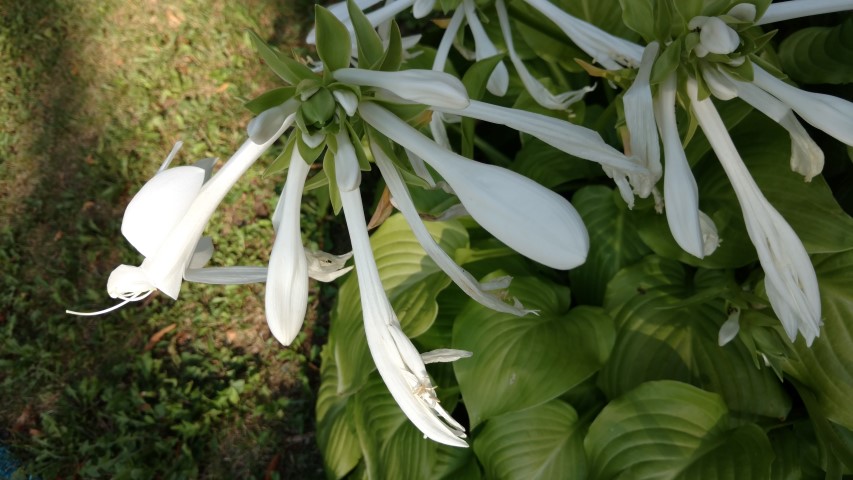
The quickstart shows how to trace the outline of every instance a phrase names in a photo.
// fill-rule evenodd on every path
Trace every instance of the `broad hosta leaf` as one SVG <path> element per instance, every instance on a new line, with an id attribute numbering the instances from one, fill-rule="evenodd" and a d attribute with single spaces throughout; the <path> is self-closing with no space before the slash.
<path id="1" fill-rule="evenodd" d="M 819 337 L 810 348 L 806 347 L 802 339 L 798 338 L 795 344 L 796 358 L 792 359 L 785 368 L 786 372 L 811 389 L 826 418 L 853 430 L 853 409 L 850 404 L 853 397 L 853 316 L 853 287 L 853 250 L 838 254 L 813 256 L 813 261 L 820 284 L 824 324 Z"/>
<path id="2" fill-rule="evenodd" d="M 853 82 L 853 65 L 849 60 L 853 55 L 853 16 L 848 16 L 844 22 L 834 27 L 810 27 L 796 32 L 785 39 L 779 47 L 779 57 L 784 71 L 793 79 L 799 82 L 810 83 L 818 83 L 841 84 Z"/>
<path id="3" fill-rule="evenodd" d="M 352 410 L 363 452 L 366 477 L 372 479 L 409 478 L 425 479 L 455 478 L 475 480 L 479 478 L 479 470 L 474 459 L 469 450 L 446 446 L 424 438 L 423 434 L 409 422 L 395 402 L 378 374 L 374 372 L 363 388 L 353 397 L 355 406 Z"/>
<path id="4" fill-rule="evenodd" d="M 564 393 L 598 370 L 609 354 L 613 338 L 613 327 L 611 319 L 598 308 L 580 307 L 568 311 L 569 293 L 567 289 L 532 278 L 515 278 L 509 291 L 527 307 L 541 310 L 539 316 L 531 315 L 520 317 L 491 311 L 472 301 L 459 315 L 453 328 L 453 347 L 474 352 L 473 357 L 453 364 L 469 416 L 472 428 L 493 416 L 542 404 Z"/>
<path id="5" fill-rule="evenodd" d="M 728 413 L 725 404 L 719 396 L 686 384 L 672 381 L 659 381 L 645 383 L 606 406 L 590 427 L 584 443 L 590 464 L 591 477 L 596 479 L 669 480 L 683 479 L 746 480 L 769 479 L 773 452 L 767 437 L 760 428 L 752 424 L 731 428 L 727 424 Z"/>
<path id="6" fill-rule="evenodd" d="M 772 465 L 771 476 L 772 480 L 792 480 L 796 479 L 809 480 L 823 480 L 826 476 L 825 472 L 820 468 L 819 455 L 815 435 L 808 422 L 800 422 L 789 427 L 774 429 L 767 433 L 775 454 L 775 458 Z"/>
<path id="7" fill-rule="evenodd" d="M 347 398 L 337 395 L 337 368 L 332 353 L 333 349 L 328 344 L 321 353 L 321 383 L 316 404 L 317 424 L 317 441 L 324 458 L 324 468 L 328 478 L 341 479 L 357 465 L 362 455 L 358 437 L 349 412 Z"/>
<path id="8" fill-rule="evenodd" d="M 582 217 L 590 235 L 590 249 L 585 263 L 569 272 L 573 288 L 574 297 L 579 303 L 598 305 L 602 304 L 608 281 L 622 268 L 639 260 L 650 251 L 648 247 L 643 243 L 638 234 L 624 202 L 612 189 L 601 186 L 589 186 L 581 189 L 572 197 L 572 202 Z"/>
<path id="9" fill-rule="evenodd" d="M 586 457 L 583 445 L 584 428 L 578 420 L 578 415 L 570 405 L 560 400 L 554 400 L 539 406 L 495 417 L 487 421 L 484 428 L 474 441 L 474 450 L 485 469 L 488 478 L 530 480 L 563 478 L 580 479 L 586 477 Z"/>
<path id="10" fill-rule="evenodd" d="M 722 347 L 718 346 L 718 331 L 727 317 L 723 301 L 716 298 L 732 285 L 732 281 L 724 272 L 702 271 L 692 277 L 675 261 L 649 256 L 639 264 L 619 272 L 609 284 L 606 306 L 613 316 L 618 327 L 614 350 L 599 376 L 599 385 L 609 398 L 617 398 L 645 381 L 663 379 L 678 380 L 720 393 L 732 410 L 779 418 L 786 417 L 791 403 L 771 370 L 755 368 L 750 352 L 740 340 L 735 340 Z M 642 277 L 644 284 L 637 284 Z"/>
<path id="11" fill-rule="evenodd" d="M 426 331 L 435 320 L 438 310 L 436 299 L 439 293 L 449 285 L 450 280 L 423 251 L 402 216 L 396 215 L 389 218 L 370 239 L 382 282 L 406 334 L 412 338 Z M 353 275 L 344 282 L 339 292 L 337 304 L 332 314 L 330 337 L 334 342 L 339 371 L 338 393 L 351 393 L 365 381 L 373 366 L 364 333 L 357 278 Z M 432 235 L 447 252 L 453 252 L 468 245 L 467 231 L 457 222 L 428 222 L 427 227 Z"/>

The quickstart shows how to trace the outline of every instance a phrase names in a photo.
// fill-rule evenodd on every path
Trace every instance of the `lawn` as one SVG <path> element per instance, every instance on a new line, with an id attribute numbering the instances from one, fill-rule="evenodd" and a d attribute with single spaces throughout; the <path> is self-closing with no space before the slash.
<path id="1" fill-rule="evenodd" d="M 104 288 L 110 271 L 121 263 L 138 264 L 142 257 L 120 236 L 121 217 L 127 202 L 158 167 L 178 139 L 185 144 L 174 164 L 189 164 L 208 155 L 225 160 L 243 140 L 249 115 L 242 102 L 277 84 L 253 51 L 246 32 L 249 28 L 282 50 L 299 44 L 311 14 L 311 2 L 193 0 L 125 2 L 117 0 L 40 0 L 29 2 L 5 2 L 0 8 L 0 269 L 0 446 L 10 451 L 27 471 L 48 478 L 92 477 L 117 478 L 309 478 L 321 475 L 322 464 L 314 439 L 313 411 L 318 379 L 319 349 L 329 325 L 323 308 L 334 295 L 333 287 L 312 287 L 312 306 L 305 329 L 291 348 L 283 348 L 270 336 L 263 314 L 263 285 L 225 287 L 187 284 L 178 303 L 160 294 L 102 317 L 66 316 L 64 309 L 94 311 L 114 304 Z M 228 196 L 207 229 L 216 244 L 215 265 L 258 265 L 267 262 L 272 235 L 271 214 L 283 179 L 262 176 L 263 169 L 276 155 L 267 154 Z M 323 224 L 331 219 L 309 195 L 303 207 L 304 235 L 310 245 L 332 251 L 336 229 Z"/>

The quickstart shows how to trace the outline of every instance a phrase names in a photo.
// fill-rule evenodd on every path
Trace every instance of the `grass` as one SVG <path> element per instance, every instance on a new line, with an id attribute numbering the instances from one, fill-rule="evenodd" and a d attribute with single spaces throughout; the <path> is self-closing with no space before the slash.
<path id="1" fill-rule="evenodd" d="M 189 163 L 207 156 L 227 158 L 243 140 L 249 115 L 242 108 L 243 101 L 277 84 L 260 63 L 244 33 L 248 28 L 280 46 L 297 45 L 305 33 L 311 5 L 307 2 L 197 0 L 124 2 L 117 0 L 41 0 L 30 2 L 5 2 L 0 9 L 0 234 L 0 439 L 24 463 L 23 471 L 47 478 L 311 478 L 323 475 L 313 433 L 313 408 L 320 343 L 324 341 L 328 320 L 317 311 L 334 293 L 312 287 L 312 307 L 303 332 L 291 348 L 282 348 L 269 334 L 263 314 L 263 285 L 225 287 L 185 284 L 178 303 L 160 295 L 102 317 L 71 317 L 64 309 L 95 310 L 112 304 L 104 289 L 109 272 L 120 263 L 138 264 L 141 258 L 120 236 L 120 222 L 125 204 L 158 167 L 177 139 L 186 143 L 176 163 Z M 268 153 L 227 198 L 207 229 L 217 248 L 212 264 L 264 264 L 273 234 L 270 217 L 282 178 L 262 178 L 263 166 L 275 157 Z M 308 198 L 302 211 L 306 239 L 315 246 L 334 251 L 321 202 Z"/>

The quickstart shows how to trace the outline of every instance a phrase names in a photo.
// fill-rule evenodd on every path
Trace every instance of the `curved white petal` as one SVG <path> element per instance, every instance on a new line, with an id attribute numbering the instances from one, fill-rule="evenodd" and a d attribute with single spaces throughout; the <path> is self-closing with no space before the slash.
<path id="1" fill-rule="evenodd" d="M 151 256 L 158 250 L 170 233 L 188 212 L 202 187 L 204 181 L 205 173 L 203 169 L 191 166 L 180 166 L 164 170 L 157 174 L 143 186 L 127 206 L 122 222 L 121 230 L 126 239 L 144 256 Z"/>
<path id="2" fill-rule="evenodd" d="M 435 262 L 466 294 L 479 303 L 494 310 L 521 316 L 530 312 L 522 307 L 508 304 L 496 295 L 485 291 L 474 277 L 455 262 L 436 242 L 429 233 L 421 219 L 412 201 L 407 187 L 392 162 L 378 146 L 371 144 L 371 148 L 376 163 L 395 201 L 396 207 L 400 210 L 418 241 L 427 253 Z"/>
<path id="3" fill-rule="evenodd" d="M 587 92 L 592 91 L 595 87 L 588 87 L 555 95 L 548 91 L 542 83 L 530 74 L 524 63 L 515 50 L 508 14 L 503 0 L 498 0 L 495 4 L 501 29 L 510 59 L 527 91 L 536 102 L 545 108 L 557 110 L 562 110 L 582 99 Z"/>
<path id="4" fill-rule="evenodd" d="M 193 253 L 187 268 L 192 269 L 203 268 L 212 257 L 214 253 L 214 245 L 211 237 L 203 236 L 199 241 Z"/>
<path id="5" fill-rule="evenodd" d="M 441 363 L 452 362 L 464 358 L 470 358 L 474 354 L 472 352 L 463 350 L 453 349 L 438 349 L 428 352 L 424 352 L 421 356 L 423 363 L 427 364 L 434 363 Z"/>
<path id="6" fill-rule="evenodd" d="M 339 105 L 343 107 L 347 115 L 351 117 L 355 114 L 358 103 L 358 97 L 351 91 L 344 88 L 333 90 L 333 95 Z"/>
<path id="7" fill-rule="evenodd" d="M 469 102 L 467 91 L 461 81 L 452 75 L 437 71 L 415 69 L 391 72 L 377 71 L 353 68 L 337 69 L 333 74 L 336 80 L 347 84 L 372 87 L 385 89 L 402 98 L 414 102 L 432 106 L 439 106 L 447 108 L 464 108 Z"/>
<path id="8" fill-rule="evenodd" d="M 475 42 L 475 53 L 477 61 L 494 56 L 498 54 L 497 48 L 491 40 L 482 25 L 476 12 L 474 0 L 463 0 L 462 8 L 465 10 L 465 15 Z M 506 94 L 509 84 L 509 74 L 503 60 L 496 65 L 487 82 L 487 90 L 497 96 L 501 97 Z"/>
<path id="9" fill-rule="evenodd" d="M 300 221 L 301 201 L 304 184 L 310 169 L 295 147 L 292 154 L 286 182 L 282 193 L 283 199 L 283 213 L 280 225 L 271 251 L 265 297 L 265 313 L 270 330 L 275 338 L 285 346 L 290 345 L 300 330 L 307 310 L 308 296 L 308 267 L 301 236 Z"/>
<path id="10" fill-rule="evenodd" d="M 694 79 L 688 79 L 687 90 L 696 117 L 732 184 L 741 207 L 749 236 L 756 248 L 760 262 L 765 272 L 765 286 L 771 304 L 791 340 L 795 340 L 798 330 L 809 346 L 820 333 L 821 319 L 821 305 L 816 275 L 807 253 L 802 243 L 788 223 L 764 197 L 743 163 L 719 115 L 710 99 L 698 100 L 698 88 Z"/>
<path id="11" fill-rule="evenodd" d="M 335 135 L 337 146 L 337 150 L 335 154 L 336 175 L 339 189 L 347 191 L 357 189 L 361 181 L 361 173 L 358 167 L 358 161 L 354 147 L 345 128 L 341 128 L 339 132 Z M 357 168 L 345 168 L 340 165 L 349 166 L 355 164 Z"/>
<path id="12" fill-rule="evenodd" d="M 660 90 L 654 102 L 656 120 L 663 142 L 666 167 L 664 173 L 664 188 L 665 208 L 668 224 L 674 238 L 680 247 L 697 258 L 704 258 L 704 245 L 702 232 L 700 226 L 698 202 L 698 188 L 685 154 L 678 132 L 675 113 L 676 87 L 676 73 L 671 73 L 660 86 Z"/>
<path id="13" fill-rule="evenodd" d="M 364 320 L 365 333 L 370 351 L 380 375 L 403 412 L 416 427 L 427 437 L 435 441 L 452 446 L 467 447 L 461 427 L 438 404 L 434 391 L 421 359 L 416 359 L 411 355 L 414 348 L 409 340 L 399 330 L 400 326 L 383 289 L 369 241 L 360 194 L 357 190 L 341 191 L 341 198 L 354 253 Z M 396 339 L 392 331 L 399 332 Z"/>
<path id="14" fill-rule="evenodd" d="M 437 107 L 433 109 L 446 113 L 450 113 L 498 124 L 529 134 L 560 150 L 578 157 L 616 168 L 622 171 L 643 174 L 648 172 L 646 167 L 633 162 L 620 152 L 604 142 L 598 133 L 584 127 L 551 117 L 522 110 L 498 106 L 478 101 L 472 100 L 468 107 L 460 109 L 442 108 Z"/>
<path id="15" fill-rule="evenodd" d="M 733 6 L 726 14 L 730 16 L 746 22 L 754 22 L 756 18 L 757 14 L 757 10 L 756 5 L 749 3 L 741 3 Z"/>
<path id="16" fill-rule="evenodd" d="M 763 16 L 756 23 L 756 25 L 762 25 L 801 17 L 849 10 L 853 10 L 853 0 L 791 0 L 784 2 L 775 2 L 769 5 Z"/>
<path id="17" fill-rule="evenodd" d="M 314 252 L 310 251 L 306 248 L 305 253 L 308 263 L 308 275 L 309 277 L 322 282 L 331 282 L 352 270 L 353 267 L 344 267 L 345 263 L 352 257 L 352 253 L 340 255 L 335 255 L 325 252 L 320 251 Z"/>
<path id="18" fill-rule="evenodd" d="M 193 268 L 187 269 L 184 275 L 184 279 L 189 282 L 220 285 L 232 285 L 258 283 L 267 282 L 268 268 L 263 266 L 232 266 L 230 267 L 215 267 Z"/>
<path id="19" fill-rule="evenodd" d="M 580 216 L 567 200 L 533 181 L 514 172 L 498 167 L 472 161 L 440 147 L 405 122 L 380 106 L 368 102 L 361 104 L 359 108 L 362 118 L 383 134 L 422 158 L 436 170 L 451 186 L 474 219 L 497 238 L 521 254 L 553 268 L 568 269 L 578 266 L 585 260 L 589 247 L 589 238 Z"/>
<path id="20" fill-rule="evenodd" d="M 799 115 L 810 124 L 848 145 L 853 146 L 853 103 L 837 97 L 801 90 L 782 81 L 766 71 L 756 64 L 753 64 L 754 78 L 754 84 L 766 91 L 788 105 Z"/>
<path id="21" fill-rule="evenodd" d="M 733 340 L 737 335 L 740 329 L 739 319 L 740 317 L 740 310 L 735 310 L 727 319 L 720 328 L 718 335 L 718 346 L 724 346 Z"/>
<path id="22" fill-rule="evenodd" d="M 630 137 L 631 156 L 639 159 L 642 165 L 648 167 L 648 174 L 629 174 L 628 178 L 635 192 L 642 198 L 648 197 L 661 176 L 662 172 L 658 134 L 655 124 L 654 109 L 650 81 L 651 71 L 659 49 L 658 42 L 651 42 L 644 50 L 639 70 L 634 81 L 623 97 L 623 102 L 625 118 Z"/>
<path id="23" fill-rule="evenodd" d="M 550 19 L 580 48 L 607 69 L 619 69 L 625 66 L 636 66 L 640 63 L 643 47 L 615 36 L 591 24 L 572 16 L 547 0 L 525 0 L 526 3 Z"/>
<path id="24" fill-rule="evenodd" d="M 464 8 L 457 8 L 452 15 L 436 51 L 432 68 L 434 70 L 443 71 L 446 64 L 450 49 L 457 34 L 465 18 L 465 13 Z"/>

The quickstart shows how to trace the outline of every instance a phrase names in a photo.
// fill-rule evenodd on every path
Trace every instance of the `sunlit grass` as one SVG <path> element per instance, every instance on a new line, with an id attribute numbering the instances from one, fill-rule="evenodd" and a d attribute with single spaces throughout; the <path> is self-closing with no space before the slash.
<path id="1" fill-rule="evenodd" d="M 289 349 L 281 348 L 268 332 L 263 314 L 263 285 L 224 287 L 186 284 L 177 303 L 161 295 L 103 317 L 81 318 L 64 315 L 64 309 L 95 310 L 112 304 L 104 289 L 109 272 L 119 263 L 138 264 L 141 257 L 125 242 L 119 230 L 124 205 L 157 168 L 176 140 L 186 142 L 177 164 L 212 156 L 226 159 L 244 139 L 249 113 L 242 109 L 243 101 L 276 84 L 274 78 L 259 62 L 244 33 L 251 28 L 275 45 L 297 45 L 303 35 L 311 4 L 253 0 L 238 2 L 187 0 L 176 2 L 141 1 L 43 0 L 4 6 L 0 42 L 0 254 L 0 442 L 46 479 L 56 476 L 260 478 L 267 474 L 298 478 L 317 476 L 321 464 L 313 436 L 313 396 L 319 343 L 325 336 L 325 318 L 317 319 L 316 306 L 328 300 L 329 292 L 312 289 L 313 307 L 306 330 Z M 217 249 L 213 264 L 264 264 L 273 234 L 270 217 L 282 178 L 262 178 L 263 167 L 275 157 L 272 151 L 226 199 L 208 229 Z M 320 231 L 326 216 L 309 197 L 303 210 L 308 241 L 333 251 L 329 234 Z"/>

